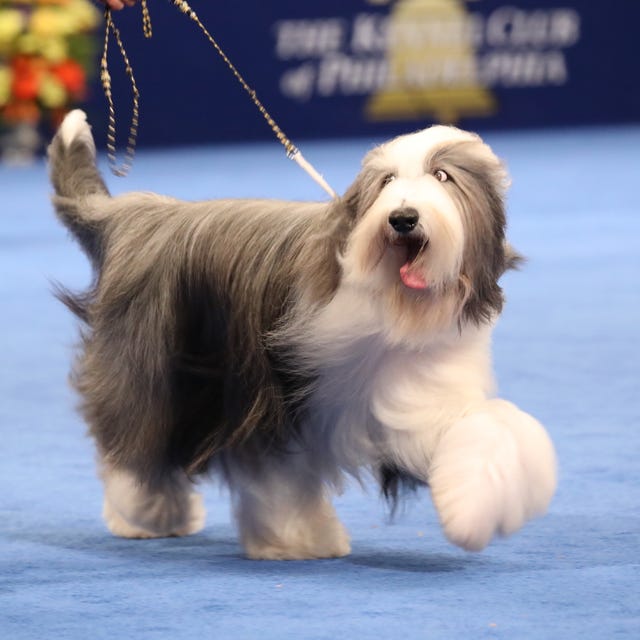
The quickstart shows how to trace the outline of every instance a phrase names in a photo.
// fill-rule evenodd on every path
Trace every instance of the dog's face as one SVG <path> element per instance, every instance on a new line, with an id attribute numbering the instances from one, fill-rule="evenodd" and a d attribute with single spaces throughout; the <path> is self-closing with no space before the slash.
<path id="1" fill-rule="evenodd" d="M 499 276 L 516 261 L 504 240 L 505 220 L 503 200 L 508 180 L 503 166 L 490 149 L 478 136 L 452 127 L 435 126 L 419 132 L 399 137 L 375 149 L 365 157 L 361 173 L 343 198 L 356 221 L 343 256 L 344 275 L 347 282 L 367 289 L 385 301 L 393 322 L 402 324 L 401 332 L 429 329 L 441 329 L 464 320 L 479 322 L 498 314 L 502 305 L 502 293 L 498 283 Z"/>

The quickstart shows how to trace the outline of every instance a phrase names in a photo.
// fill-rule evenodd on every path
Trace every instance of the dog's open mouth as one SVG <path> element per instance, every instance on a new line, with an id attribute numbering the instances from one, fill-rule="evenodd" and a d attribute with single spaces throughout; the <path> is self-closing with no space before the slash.
<path id="1" fill-rule="evenodd" d="M 428 288 L 428 283 L 426 279 L 419 263 L 418 258 L 428 244 L 428 239 L 421 234 L 417 234 L 398 238 L 392 243 L 405 251 L 404 261 L 400 269 L 400 278 L 404 285 L 411 289 L 420 290 L 424 290 Z"/>

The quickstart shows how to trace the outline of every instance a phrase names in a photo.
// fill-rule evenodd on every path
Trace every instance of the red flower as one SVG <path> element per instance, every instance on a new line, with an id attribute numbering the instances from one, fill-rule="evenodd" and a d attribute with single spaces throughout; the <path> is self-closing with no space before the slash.
<path id="1" fill-rule="evenodd" d="M 13 72 L 12 93 L 13 97 L 19 101 L 28 101 L 33 100 L 37 97 L 39 88 L 45 65 L 41 60 L 28 56 L 18 56 L 13 59 L 11 64 Z"/>
<path id="2" fill-rule="evenodd" d="M 75 97 L 81 97 L 85 87 L 85 73 L 81 65 L 73 60 L 69 59 L 57 65 L 54 65 L 51 70 L 54 75 L 63 85 L 67 91 Z"/>

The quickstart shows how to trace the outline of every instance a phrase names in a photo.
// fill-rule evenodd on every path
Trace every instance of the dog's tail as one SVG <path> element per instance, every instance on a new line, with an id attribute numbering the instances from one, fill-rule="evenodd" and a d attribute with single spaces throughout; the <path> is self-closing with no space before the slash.
<path id="1" fill-rule="evenodd" d="M 86 114 L 80 109 L 72 111 L 66 116 L 48 149 L 51 181 L 55 190 L 53 201 L 59 219 L 70 230 L 95 266 L 99 265 L 102 252 L 102 242 L 104 219 L 100 214 L 101 208 L 95 198 L 109 197 L 109 193 L 96 165 L 96 150 L 90 127 L 86 120 Z"/>

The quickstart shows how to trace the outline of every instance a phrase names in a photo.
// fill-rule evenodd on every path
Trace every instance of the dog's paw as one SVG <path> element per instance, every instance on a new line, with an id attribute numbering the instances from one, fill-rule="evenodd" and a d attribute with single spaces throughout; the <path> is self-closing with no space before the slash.
<path id="1" fill-rule="evenodd" d="M 195 492 L 186 478 L 181 476 L 169 478 L 161 487 L 152 490 L 137 481 L 130 473 L 124 471 L 106 470 L 103 475 L 105 482 L 105 494 L 103 517 L 110 531 L 117 536 L 131 538 L 145 538 L 183 536 L 196 533 L 204 527 L 206 515 L 202 496 Z"/>
<path id="2" fill-rule="evenodd" d="M 134 539 L 144 539 L 168 537 L 180 537 L 195 534 L 204 529 L 206 518 L 206 512 L 201 495 L 194 492 L 189 495 L 187 509 L 180 518 L 170 515 L 154 519 L 146 518 L 136 523 L 128 522 L 105 498 L 103 510 L 103 518 L 110 532 L 115 536 Z"/>
<path id="3" fill-rule="evenodd" d="M 254 510 L 250 512 L 245 509 L 239 521 L 242 542 L 247 557 L 253 559 L 278 560 L 299 560 L 343 557 L 350 553 L 350 538 L 348 532 L 339 520 L 332 505 L 322 497 L 319 501 L 311 502 L 299 510 L 289 508 L 270 511 Z"/>
<path id="4" fill-rule="evenodd" d="M 133 525 L 126 521 L 113 507 L 108 500 L 105 499 L 103 507 L 102 517 L 109 530 L 114 536 L 132 539 L 147 539 L 159 537 L 163 537 L 154 532 L 146 530 L 138 526 Z"/>
<path id="5" fill-rule="evenodd" d="M 336 522 L 331 531 L 325 530 L 321 534 L 306 536 L 302 533 L 288 540 L 276 539 L 269 540 L 259 539 L 252 540 L 244 538 L 245 555 L 250 559 L 259 560 L 304 560 L 337 558 L 346 556 L 351 552 L 350 537 L 341 522 Z"/>
<path id="6" fill-rule="evenodd" d="M 444 434 L 435 453 L 429 481 L 433 499 L 446 535 L 453 543 L 466 549 L 475 551 L 483 549 L 495 535 L 508 535 L 516 531 L 529 519 L 544 512 L 554 492 L 556 483 L 555 453 L 546 432 L 535 420 L 504 401 L 489 401 L 482 409 L 467 416 L 456 423 Z"/>
<path id="7" fill-rule="evenodd" d="M 188 497 L 188 509 L 182 525 L 176 527 L 174 531 L 171 535 L 180 536 L 192 535 L 199 532 L 204 528 L 206 521 L 206 510 L 204 506 L 203 497 L 199 493 L 191 492 Z"/>
<path id="8" fill-rule="evenodd" d="M 487 403 L 496 419 L 509 430 L 517 442 L 522 475 L 525 481 L 524 485 L 526 492 L 524 503 L 526 520 L 545 513 L 555 492 L 557 484 L 557 461 L 554 447 L 544 427 L 530 415 L 520 410 L 513 404 L 501 399 L 495 399 Z"/>
<path id="9" fill-rule="evenodd" d="M 80 109 L 75 109 L 68 113 L 65 117 L 59 129 L 59 134 L 65 147 L 68 149 L 75 140 L 81 140 L 92 152 L 95 157 L 95 145 L 91 131 L 91 128 L 87 121 L 85 112 Z"/>

